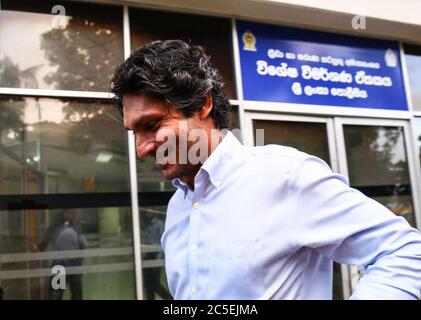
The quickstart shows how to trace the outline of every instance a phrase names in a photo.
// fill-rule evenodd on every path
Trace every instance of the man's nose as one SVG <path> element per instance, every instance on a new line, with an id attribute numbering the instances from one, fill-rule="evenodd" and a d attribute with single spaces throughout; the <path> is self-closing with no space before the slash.
<path id="1" fill-rule="evenodd" d="M 148 138 L 148 139 L 143 138 L 143 139 L 140 137 L 136 137 L 136 147 L 139 158 L 143 159 L 149 156 L 154 156 L 156 149 L 156 141 L 153 139 Z"/>

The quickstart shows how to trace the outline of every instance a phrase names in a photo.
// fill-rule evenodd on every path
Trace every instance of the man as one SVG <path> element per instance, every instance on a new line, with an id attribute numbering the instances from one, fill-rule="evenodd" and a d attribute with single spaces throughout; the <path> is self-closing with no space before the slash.
<path id="1" fill-rule="evenodd" d="M 166 259 L 166 269 L 170 291 L 176 299 L 331 299 L 332 283 L 332 261 L 360 266 L 365 273 L 351 297 L 355 299 L 419 299 L 421 287 L 421 235 L 401 217 L 396 216 L 383 206 L 348 186 L 346 178 L 333 172 L 322 160 L 291 148 L 281 146 L 249 147 L 242 146 L 231 133 L 224 130 L 229 127 L 229 105 L 223 93 L 223 82 L 201 47 L 193 46 L 179 40 L 152 42 L 135 51 L 116 71 L 111 84 L 118 106 L 124 117 L 124 126 L 135 134 L 138 157 L 155 157 L 157 165 L 178 189 L 169 202 L 164 233 L 161 240 Z"/>
<path id="2" fill-rule="evenodd" d="M 48 228 L 41 241 L 34 249 L 37 251 L 45 251 L 51 242 L 51 251 L 68 251 L 81 250 L 85 249 L 87 244 L 84 236 L 75 228 L 74 224 L 77 217 L 77 213 L 76 209 L 69 209 L 62 212 L 62 221 L 58 224 L 54 224 Z M 66 285 L 70 286 L 71 300 L 82 300 L 82 274 L 66 274 Z M 52 267 L 59 265 L 65 267 L 74 267 L 82 265 L 82 258 L 61 258 L 53 260 Z M 57 288 L 53 288 L 51 284 L 54 277 L 49 278 L 49 292 L 51 300 L 62 300 L 65 289 Z"/>

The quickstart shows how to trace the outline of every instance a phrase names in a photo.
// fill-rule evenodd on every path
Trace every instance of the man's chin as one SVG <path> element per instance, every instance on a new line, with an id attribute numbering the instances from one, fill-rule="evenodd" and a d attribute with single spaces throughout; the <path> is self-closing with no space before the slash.
<path id="1" fill-rule="evenodd" d="M 164 166 L 160 166 L 159 168 L 163 175 L 166 180 L 172 180 L 178 177 L 178 171 L 176 166 L 169 164 L 168 164 Z"/>

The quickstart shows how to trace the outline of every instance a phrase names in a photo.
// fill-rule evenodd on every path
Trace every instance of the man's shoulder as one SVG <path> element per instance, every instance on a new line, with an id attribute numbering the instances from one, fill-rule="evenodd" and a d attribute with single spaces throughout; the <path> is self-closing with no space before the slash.
<path id="1" fill-rule="evenodd" d="M 273 144 L 269 144 L 264 146 L 248 147 L 244 147 L 245 159 L 243 162 L 246 167 L 248 166 L 261 168 L 261 170 L 270 172 L 274 170 L 285 172 L 289 172 L 295 168 L 306 159 L 311 156 L 308 154 L 291 147 Z"/>
<path id="2" fill-rule="evenodd" d="M 167 212 L 171 209 L 175 207 L 177 207 L 177 203 L 184 200 L 185 196 L 183 191 L 182 190 L 177 188 L 173 195 L 171 197 L 168 203 L 167 208 Z"/>
<path id="3" fill-rule="evenodd" d="M 297 149 L 292 147 L 282 145 L 272 144 L 267 144 L 269 145 L 251 147 L 257 155 L 264 157 L 271 157 L 276 158 L 279 160 L 295 161 L 299 162 L 309 156 L 308 154 Z"/>
<path id="4" fill-rule="evenodd" d="M 234 152 L 225 154 L 218 165 L 221 167 L 218 171 L 225 179 L 229 177 L 233 180 L 240 181 L 245 180 L 250 181 L 249 178 L 255 178 L 262 181 L 273 181 L 276 176 L 279 183 L 286 180 L 289 174 L 296 169 L 307 159 L 316 157 L 291 147 L 273 144 L 269 144 L 264 146 L 243 146 Z M 168 202 L 167 212 L 177 209 L 184 203 L 185 195 L 183 190 L 177 189 Z"/>

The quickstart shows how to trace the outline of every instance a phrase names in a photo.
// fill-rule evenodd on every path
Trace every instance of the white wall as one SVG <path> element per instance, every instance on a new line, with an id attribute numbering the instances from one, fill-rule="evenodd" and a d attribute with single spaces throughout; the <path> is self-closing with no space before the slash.
<path id="1" fill-rule="evenodd" d="M 380 19 L 401 22 L 409 24 L 421 25 L 421 0 L 262 0 L 260 2 L 297 5 L 316 8 L 324 10 L 340 12 L 341 13 L 353 13 L 360 8 L 366 11 L 366 16 Z"/>
<path id="2" fill-rule="evenodd" d="M 378 38 L 402 41 L 421 45 L 421 0 L 81 0 L 92 2 L 92 1 L 136 5 L 167 10 L 219 15 L 293 26 Z M 367 18 L 365 30 L 354 30 L 351 24 L 355 10 L 358 6 L 365 8 Z"/>

